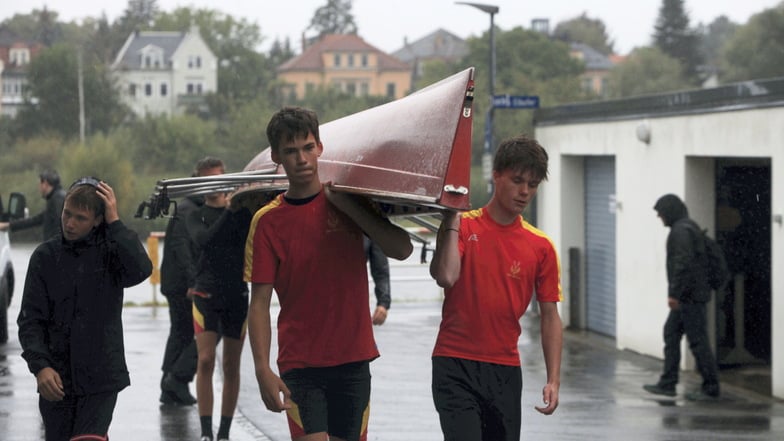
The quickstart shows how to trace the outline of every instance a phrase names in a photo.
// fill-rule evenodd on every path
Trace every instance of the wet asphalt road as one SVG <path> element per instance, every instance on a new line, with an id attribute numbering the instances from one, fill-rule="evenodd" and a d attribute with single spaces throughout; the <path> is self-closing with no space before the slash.
<path id="1" fill-rule="evenodd" d="M 523 440 L 613 440 L 656 441 L 784 440 L 784 403 L 724 382 L 722 398 L 714 402 L 694 403 L 683 400 L 683 392 L 697 386 L 700 379 L 692 372 L 683 373 L 678 397 L 662 399 L 644 392 L 640 385 L 656 380 L 661 364 L 659 360 L 626 351 L 616 351 L 611 340 L 583 332 L 565 331 L 560 406 L 553 416 L 541 416 L 532 407 L 541 401 L 544 371 L 536 316 L 532 314 L 523 319 L 524 331 L 520 346 L 524 363 Z M 373 379 L 369 440 L 442 440 L 430 393 L 430 356 L 440 316 L 438 292 L 426 278 L 426 269 L 410 262 L 406 267 L 393 268 L 393 304 L 387 324 L 376 328 L 376 339 L 382 356 L 371 364 Z M 160 364 L 168 330 L 168 316 L 165 307 L 135 306 L 124 310 L 126 349 L 132 385 L 120 394 L 110 433 L 111 441 L 174 441 L 199 439 L 199 423 L 195 406 L 175 407 L 158 405 Z M 27 441 L 43 439 L 34 380 L 20 356 L 15 323 L 10 323 L 10 342 L 0 346 L 0 441 Z M 242 384 L 238 409 L 232 431 L 232 441 L 265 440 L 290 440 L 284 415 L 265 411 L 258 394 L 250 349 L 246 345 L 242 362 Z M 19 283 L 9 314 L 12 319 L 16 318 L 26 264 L 25 248 L 16 248 L 15 264 Z M 150 299 L 152 287 L 146 282 L 127 293 L 128 300 Z M 216 389 L 220 387 L 220 376 L 215 374 Z"/>

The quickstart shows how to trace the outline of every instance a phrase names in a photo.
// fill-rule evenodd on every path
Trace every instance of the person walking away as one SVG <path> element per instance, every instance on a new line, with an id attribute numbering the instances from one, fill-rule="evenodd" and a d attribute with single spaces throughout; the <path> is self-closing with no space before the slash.
<path id="1" fill-rule="evenodd" d="M 363 242 L 366 256 L 370 268 L 370 272 L 374 285 L 374 291 L 376 299 L 376 307 L 372 316 L 372 321 L 373 325 L 382 325 L 386 321 L 391 303 L 390 271 L 388 258 L 383 252 L 379 246 L 373 242 L 365 235 Z"/>
<path id="2" fill-rule="evenodd" d="M 198 251 L 196 278 L 191 292 L 193 296 L 193 324 L 198 352 L 196 380 L 197 404 L 201 428 L 200 441 L 213 441 L 213 376 L 215 365 L 217 344 L 222 337 L 223 350 L 222 365 L 223 383 L 220 424 L 217 435 L 218 441 L 227 441 L 239 394 L 241 353 L 247 327 L 248 297 L 248 285 L 243 280 L 243 270 L 245 243 L 253 214 L 260 207 L 243 205 L 241 200 L 253 200 L 247 197 L 230 200 L 224 192 L 205 195 L 205 204 L 189 214 L 186 224 L 188 232 Z"/>
<path id="3" fill-rule="evenodd" d="M 118 393 L 130 384 L 124 351 L 122 311 L 124 289 L 139 284 L 152 273 L 152 264 L 136 233 L 126 227 L 119 218 L 116 199 L 112 187 L 105 182 L 91 177 L 76 180 L 66 195 L 61 218 L 62 234 L 39 245 L 31 255 L 18 320 L 18 331 L 23 357 L 37 381 L 40 409 L 47 441 L 86 440 L 106 440 Z"/>
<path id="4" fill-rule="evenodd" d="M 8 222 L 0 222 L 0 231 L 8 230 L 12 232 L 30 228 L 38 226 L 42 226 L 42 237 L 44 241 L 60 235 L 60 217 L 63 207 L 66 192 L 61 186 L 60 177 L 56 170 L 48 169 L 40 173 L 39 178 L 39 191 L 41 195 L 46 201 L 46 205 L 43 211 L 35 215 L 28 218 L 15 220 Z"/>
<path id="5" fill-rule="evenodd" d="M 668 306 L 670 310 L 663 329 L 664 345 L 664 358 L 663 371 L 657 383 L 643 385 L 644 389 L 653 394 L 668 396 L 675 396 L 679 375 L 681 356 L 680 346 L 683 335 L 687 337 L 691 351 L 703 380 L 700 388 L 685 394 L 686 399 L 694 401 L 712 400 L 720 397 L 720 388 L 717 364 L 710 346 L 707 330 L 707 311 L 706 304 L 710 299 L 711 292 L 708 282 L 705 253 L 700 253 L 701 229 L 688 215 L 688 209 L 679 197 L 673 194 L 666 194 L 657 200 L 653 208 L 664 225 L 670 228 L 666 244 L 666 264 L 668 284 Z"/>
<path id="6" fill-rule="evenodd" d="M 248 331 L 261 397 L 268 410 L 275 412 L 286 411 L 292 440 L 303 441 L 330 439 L 352 441 L 367 439 L 370 390 L 370 362 L 379 356 L 368 311 L 369 297 L 366 260 L 363 248 L 363 233 L 379 245 L 387 256 L 403 260 L 414 250 L 407 232 L 373 210 L 368 199 L 333 191 L 319 180 L 318 159 L 324 148 L 319 136 L 319 123 L 314 111 L 297 107 L 285 107 L 274 114 L 267 125 L 267 138 L 270 142 L 272 160 L 283 166 L 289 183 L 288 189 L 255 213 L 246 244 L 245 280 L 252 283 Z M 270 367 L 271 326 L 270 308 L 273 286 L 279 300 L 277 374 Z"/>
<path id="7" fill-rule="evenodd" d="M 188 234 L 185 221 L 190 213 L 204 204 L 203 196 L 188 196 L 178 202 L 175 215 L 169 219 L 166 230 L 161 267 L 161 292 L 166 297 L 169 308 L 170 326 L 162 363 L 161 391 L 160 402 L 166 405 L 193 405 L 197 400 L 190 392 L 188 385 L 194 378 L 197 368 L 197 351 L 194 335 L 192 307 L 192 301 L 187 291 L 194 285 L 196 258 L 192 243 Z M 209 176 L 222 174 L 224 170 L 222 160 L 212 157 L 206 157 L 196 163 L 192 176 Z"/>
<path id="8" fill-rule="evenodd" d="M 460 214 L 450 210 L 445 212 L 437 234 L 435 252 L 430 267 L 431 275 L 444 290 L 442 318 L 432 357 L 432 393 L 445 441 L 481 440 L 519 441 L 521 430 L 522 373 L 518 342 L 521 331 L 520 321 L 535 293 L 540 312 L 541 339 L 547 376 L 542 392 L 543 406 L 534 406 L 543 415 L 551 415 L 559 405 L 560 372 L 562 344 L 562 324 L 556 304 L 562 300 L 558 257 L 552 242 L 544 233 L 526 222 L 521 213 L 533 200 L 541 182 L 548 177 L 548 154 L 535 139 L 520 136 L 501 141 L 494 158 L 492 174 L 494 190 L 490 200 L 484 207 Z"/>

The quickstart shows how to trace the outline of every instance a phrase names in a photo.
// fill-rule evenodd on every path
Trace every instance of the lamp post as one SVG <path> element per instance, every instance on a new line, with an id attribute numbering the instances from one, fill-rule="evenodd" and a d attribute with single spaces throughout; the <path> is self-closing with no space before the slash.
<path id="1" fill-rule="evenodd" d="M 487 189 L 488 195 L 491 195 L 493 190 L 492 173 L 492 163 L 493 141 L 492 137 L 493 117 L 493 99 L 495 92 L 496 53 L 494 31 L 494 15 L 500 11 L 498 6 L 477 3 L 465 2 L 455 2 L 458 4 L 471 6 L 480 10 L 490 15 L 490 27 L 489 31 L 490 45 L 489 78 L 489 105 L 486 116 L 484 146 L 482 160 L 483 177 L 487 182 Z"/>

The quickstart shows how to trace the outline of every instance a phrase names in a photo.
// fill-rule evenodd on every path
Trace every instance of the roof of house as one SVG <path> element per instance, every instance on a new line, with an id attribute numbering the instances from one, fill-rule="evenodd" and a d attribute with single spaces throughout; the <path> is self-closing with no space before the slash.
<path id="1" fill-rule="evenodd" d="M 113 69 L 119 67 L 133 70 L 142 68 L 140 53 L 143 49 L 149 46 L 153 46 L 161 48 L 164 54 L 164 59 L 168 65 L 172 56 L 185 38 L 187 34 L 186 32 L 141 31 L 137 31 L 130 35 L 123 47 L 118 54 L 113 65 Z"/>
<path id="2" fill-rule="evenodd" d="M 585 63 L 586 70 L 608 70 L 613 67 L 613 63 L 608 56 L 605 55 L 588 45 L 581 43 L 571 42 L 570 46 L 572 53 L 581 53 L 580 57 Z"/>
<path id="3" fill-rule="evenodd" d="M 287 61 L 278 67 L 278 72 L 320 70 L 324 69 L 322 54 L 326 52 L 356 52 L 377 53 L 379 70 L 410 70 L 410 66 L 403 61 L 390 55 L 371 45 L 355 34 L 329 34 L 324 36 L 319 40 L 306 48 L 301 54 Z"/>
<path id="4" fill-rule="evenodd" d="M 446 30 L 440 28 L 435 31 L 411 43 L 406 42 L 402 48 L 392 53 L 392 55 L 406 62 L 410 63 L 417 60 L 428 59 L 437 59 L 456 60 L 461 58 L 468 54 L 469 49 L 465 40 Z"/>

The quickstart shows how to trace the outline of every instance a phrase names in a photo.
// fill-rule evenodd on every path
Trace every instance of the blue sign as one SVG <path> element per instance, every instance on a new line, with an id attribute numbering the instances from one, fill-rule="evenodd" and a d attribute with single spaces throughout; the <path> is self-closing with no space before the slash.
<path id="1" fill-rule="evenodd" d="M 524 95 L 518 96 L 505 94 L 507 95 L 494 95 L 492 102 L 493 108 L 529 109 L 539 108 L 539 96 L 528 96 Z"/>

